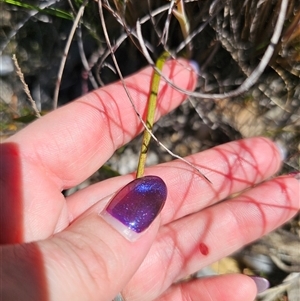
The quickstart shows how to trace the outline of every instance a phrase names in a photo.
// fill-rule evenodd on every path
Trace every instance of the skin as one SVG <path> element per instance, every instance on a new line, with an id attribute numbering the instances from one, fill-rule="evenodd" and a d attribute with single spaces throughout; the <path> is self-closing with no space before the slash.
<path id="1" fill-rule="evenodd" d="M 80 183 L 104 164 L 117 148 L 128 142 L 143 129 L 126 96 L 121 84 L 116 83 L 91 93 L 41 118 L 10 138 L 1 145 L 1 266 L 2 272 L 0 282 L 2 300 L 81 300 L 111 301 L 121 290 L 127 301 L 142 300 L 176 301 L 181 300 L 253 300 L 257 292 L 253 280 L 243 275 L 226 275 L 173 284 L 178 280 L 237 250 L 246 244 L 264 235 L 288 220 L 299 211 L 299 182 L 292 176 L 274 177 L 281 165 L 280 154 L 275 144 L 267 139 L 259 137 L 232 142 L 189 157 L 214 184 L 211 185 L 182 162 L 175 161 L 148 168 L 144 173 L 158 175 L 166 182 L 168 189 L 168 199 L 160 215 L 137 241 L 129 242 L 98 215 L 114 193 L 135 178 L 132 174 L 111 179 L 92 185 L 66 198 L 60 192 Z M 152 70 L 148 67 L 125 81 L 139 112 L 144 116 Z M 195 86 L 196 76 L 186 61 L 167 61 L 163 72 L 179 87 L 192 90 Z M 186 97 L 162 81 L 160 89 L 156 119 L 178 106 Z"/>

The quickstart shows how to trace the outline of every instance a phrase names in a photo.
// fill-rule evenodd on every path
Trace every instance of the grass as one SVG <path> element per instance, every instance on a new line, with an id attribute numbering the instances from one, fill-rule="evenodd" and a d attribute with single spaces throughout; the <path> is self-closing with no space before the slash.
<path id="1" fill-rule="evenodd" d="M 280 38 L 272 56 L 266 61 L 266 68 L 248 89 L 231 97 L 222 97 L 210 95 L 229 93 L 239 88 L 261 62 L 272 36 L 281 8 L 281 1 L 206 1 L 184 1 L 184 12 L 189 24 L 188 31 L 182 31 L 182 25 L 171 12 L 170 5 L 176 5 L 173 1 L 103 1 L 103 16 L 107 32 L 101 24 L 98 3 L 92 0 L 87 3 L 79 1 L 1 1 L 0 2 L 1 17 L 0 32 L 0 53 L 10 55 L 16 53 L 20 67 L 30 91 L 39 108 L 46 112 L 52 109 L 55 88 L 59 89 L 58 104 L 63 105 L 86 92 L 78 88 L 86 85 L 90 90 L 119 79 L 105 39 L 105 33 L 109 36 L 115 51 L 115 58 L 124 77 L 148 64 L 149 58 L 155 61 L 164 50 L 169 50 L 176 57 L 182 56 L 189 57 L 199 63 L 200 71 L 196 93 L 189 101 L 154 125 L 154 132 L 157 138 L 172 151 L 181 156 L 200 151 L 225 142 L 258 135 L 266 136 L 281 143 L 288 150 L 282 171 L 284 173 L 299 170 L 300 130 L 300 1 L 289 0 Z M 17 75 L 11 74 L 1 79 L 13 89 L 14 100 L 9 102 L 1 91 L 1 137 L 5 138 L 26 125 L 25 117 L 34 115 Z M 58 70 L 65 50 L 65 45 L 78 11 L 83 4 L 86 4 L 69 49 L 61 78 L 61 85 L 57 87 Z M 297 217 L 281 229 L 281 236 L 290 236 L 290 243 L 299 240 L 299 223 Z M 118 152 L 109 164 L 118 170 L 116 163 L 131 148 L 135 154 L 139 151 L 140 136 Z M 172 159 L 170 154 L 152 145 L 151 152 L 155 153 L 157 163 Z M 148 58 L 140 49 L 136 26 L 140 19 L 143 42 L 148 48 Z M 255 243 L 244 251 L 258 253 L 256 246 L 270 243 L 266 240 Z M 291 272 L 279 269 L 281 277 L 274 285 L 282 282 Z M 278 300 L 288 289 L 284 289 L 272 300 Z M 298 262 L 289 262 L 291 266 L 297 266 Z M 83 74 L 88 74 L 88 80 L 84 79 Z M 281 245 L 272 245 L 279 250 Z M 101 177 L 101 172 L 93 178 Z"/>

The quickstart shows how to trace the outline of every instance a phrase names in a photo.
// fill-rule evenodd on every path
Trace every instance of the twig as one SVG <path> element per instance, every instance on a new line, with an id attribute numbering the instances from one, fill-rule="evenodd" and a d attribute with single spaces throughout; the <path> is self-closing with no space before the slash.
<path id="1" fill-rule="evenodd" d="M 79 25 L 77 29 L 77 38 L 78 38 L 77 42 L 79 51 L 79 56 L 80 54 L 82 64 L 84 68 L 88 75 L 90 81 L 94 89 L 98 88 L 98 85 L 91 71 L 91 68 L 85 54 L 83 42 L 82 37 L 82 32 L 80 24 Z"/>
<path id="2" fill-rule="evenodd" d="M 189 44 L 191 43 L 191 42 L 195 37 L 197 35 L 203 31 L 204 29 L 210 22 L 215 16 L 215 15 L 216 14 L 212 15 L 203 23 L 202 23 L 200 27 L 195 30 L 190 34 L 186 37 L 185 37 L 184 41 L 182 41 L 176 49 L 175 53 L 177 53 L 179 52 L 185 47 Z M 217 11 L 216 13 L 223 9 L 223 7 L 221 4 L 217 7 Z"/>
<path id="3" fill-rule="evenodd" d="M 183 0 L 179 0 L 176 2 L 177 8 L 178 9 L 173 9 L 173 11 L 172 11 L 174 15 L 178 21 L 180 25 L 183 36 L 184 40 L 185 39 L 189 36 L 190 30 L 190 26 L 189 21 L 185 12 L 184 2 Z M 187 45 L 187 58 L 190 58 L 192 54 L 192 46 L 191 39 L 190 41 Z"/>
<path id="4" fill-rule="evenodd" d="M 85 1 L 81 6 L 78 11 L 77 15 L 75 19 L 70 33 L 65 47 L 63 56 L 61 62 L 60 67 L 58 72 L 56 85 L 53 98 L 53 108 L 55 109 L 57 108 L 59 91 L 63 72 L 67 57 L 70 47 L 72 40 L 79 22 L 84 12 L 85 6 L 87 5 L 88 1 L 89 0 L 85 0 Z"/>
<path id="5" fill-rule="evenodd" d="M 178 159 L 185 163 L 191 167 L 195 170 L 204 178 L 210 183 L 212 183 L 196 166 L 187 160 L 169 150 L 165 145 L 160 142 L 148 128 L 143 120 L 141 120 L 145 128 L 149 133 L 154 140 L 166 151 L 173 157 Z M 138 20 L 136 24 L 137 37 L 140 43 L 140 45 L 143 51 L 144 56 L 148 59 L 150 64 L 152 65 L 156 72 L 166 80 L 166 77 L 162 75 L 162 73 L 159 68 L 155 67 L 153 62 L 147 50 L 143 41 L 143 37 L 142 36 L 140 23 Z M 167 82 L 171 82 L 168 78 Z M 173 86 L 175 86 L 174 83 Z"/>
<path id="6" fill-rule="evenodd" d="M 207 181 L 211 183 L 209 179 L 203 175 L 199 168 L 198 168 L 190 162 L 179 156 L 175 154 L 171 151 L 157 139 L 155 135 L 149 130 L 146 124 L 142 118 L 136 107 L 129 91 L 126 85 L 126 83 L 123 77 L 121 72 L 112 47 L 108 34 L 104 18 L 103 10 L 101 1 L 98 1 L 99 15 L 100 15 L 101 23 L 106 41 L 109 49 L 110 49 L 112 58 L 116 68 L 116 70 L 119 76 L 129 100 L 138 118 L 142 124 L 145 130 L 148 131 L 152 138 L 165 150 L 173 157 L 176 158 L 190 166 L 193 169 L 199 174 L 204 177 Z M 140 47 L 142 47 L 147 48 L 144 44 Z M 139 36 L 138 29 L 137 30 L 137 36 Z M 154 63 L 152 63 L 153 67 Z M 140 24 L 139 21 L 138 24 Z"/>
<path id="7" fill-rule="evenodd" d="M 170 3 L 170 7 L 169 7 L 167 16 L 164 27 L 163 32 L 160 39 L 163 45 L 165 46 L 167 43 L 169 31 L 169 27 L 172 14 L 173 8 L 174 10 L 175 0 L 171 0 Z M 155 18 L 151 17 L 152 20 L 155 20 L 153 19 Z M 151 12 L 150 13 L 151 15 Z"/>
<path id="8" fill-rule="evenodd" d="M 162 77 L 174 88 L 183 93 L 189 96 L 192 96 L 196 98 L 215 99 L 224 99 L 237 96 L 249 90 L 257 81 L 261 75 L 264 71 L 270 60 L 274 52 L 276 44 L 278 43 L 283 27 L 287 9 L 288 0 L 282 0 L 279 14 L 277 20 L 276 24 L 270 43 L 265 52 L 259 64 L 238 88 L 232 91 L 221 94 L 210 94 L 198 92 L 193 92 L 177 87 L 171 80 L 167 78 L 158 70 L 157 70 Z M 145 57 L 150 65 L 154 65 L 149 53 L 144 53 Z M 145 51 L 146 47 L 142 50 Z"/>
<path id="9" fill-rule="evenodd" d="M 24 78 L 24 74 L 22 72 L 15 54 L 13 54 L 12 58 L 14 62 L 16 68 L 16 72 L 19 77 L 19 78 L 23 85 L 24 92 L 25 92 L 32 107 L 35 113 L 36 117 L 40 118 L 41 116 L 39 111 L 36 105 L 36 103 L 33 99 L 31 95 L 30 91 L 27 84 L 26 83 Z"/>

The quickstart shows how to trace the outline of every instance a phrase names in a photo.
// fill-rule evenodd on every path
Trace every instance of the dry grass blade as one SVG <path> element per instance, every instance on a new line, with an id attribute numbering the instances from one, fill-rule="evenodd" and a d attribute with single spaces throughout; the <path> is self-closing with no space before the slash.
<path id="1" fill-rule="evenodd" d="M 41 116 L 39 111 L 36 105 L 36 103 L 33 99 L 32 97 L 29 89 L 28 86 L 25 81 L 24 76 L 18 63 L 18 61 L 15 54 L 14 54 L 12 58 L 14 62 L 16 69 L 17 74 L 19 77 L 19 78 L 23 85 L 24 92 L 25 92 L 32 107 L 35 113 L 36 117 L 40 118 Z"/>
<path id="2" fill-rule="evenodd" d="M 187 91 L 173 85 L 170 79 L 164 78 L 167 82 L 179 91 L 188 95 L 196 98 L 217 99 L 224 99 L 228 98 L 235 97 L 249 90 L 257 81 L 264 71 L 266 67 L 269 63 L 274 52 L 276 44 L 278 43 L 283 27 L 287 8 L 288 0 L 282 0 L 280 11 L 274 31 L 270 43 L 265 52 L 260 62 L 247 79 L 236 89 L 232 91 L 221 94 L 211 94 L 196 92 Z M 147 58 L 148 62 L 152 64 L 152 63 L 148 55 Z"/>
<path id="3" fill-rule="evenodd" d="M 65 47 L 64 53 L 62 58 L 57 77 L 57 81 L 56 86 L 54 91 L 53 102 L 53 109 L 57 109 L 59 91 L 63 72 L 67 58 L 70 47 L 72 41 L 77 27 L 84 12 L 85 6 L 87 5 L 88 1 L 89 0 L 85 0 L 85 2 L 83 3 L 79 9 L 75 19 Z"/>
<path id="4" fill-rule="evenodd" d="M 124 89 L 133 108 L 144 128 L 159 145 L 165 150 L 173 157 L 178 159 L 185 163 L 193 169 L 210 183 L 211 182 L 207 177 L 203 175 L 199 168 L 187 160 L 175 154 L 159 141 L 155 136 L 148 128 L 145 122 L 141 117 L 140 113 L 138 112 L 136 107 L 128 90 L 122 74 L 115 56 L 108 34 L 104 17 L 102 5 L 101 1 L 99 1 L 98 4 L 99 9 L 99 13 L 103 29 L 106 41 L 111 53 L 112 58 L 115 65 L 116 70 L 122 82 Z M 148 53 L 147 49 L 141 35 L 141 27 L 139 22 L 137 22 L 137 36 L 140 43 L 140 46 L 144 54 Z M 148 59 L 152 61 L 152 64 L 154 67 L 154 63 L 149 55 Z"/>
<path id="5" fill-rule="evenodd" d="M 176 158 L 182 161 L 190 172 L 202 173 L 199 169 L 183 158 L 226 142 L 258 135 L 278 141 L 287 149 L 287 157 L 283 164 L 282 175 L 299 169 L 300 131 L 300 58 L 299 54 L 300 28 L 300 0 L 248 0 L 244 1 L 234 0 L 180 0 L 179 4 L 183 4 L 189 28 L 187 37 L 182 35 L 180 25 L 174 16 L 178 16 L 178 1 L 152 0 L 143 1 L 133 0 L 128 1 L 110 0 L 88 1 L 84 9 L 79 7 L 83 1 L 35 1 L 39 8 L 51 5 L 61 8 L 70 15 L 77 16 L 76 22 L 61 19 L 57 16 L 48 16 L 46 12 L 26 11 L 6 5 L 2 13 L 8 13 L 7 25 L 0 24 L 2 34 L 0 43 L 1 52 L 10 55 L 16 52 L 26 82 L 33 97 L 45 111 L 52 107 L 53 95 L 59 65 L 64 61 L 65 67 L 61 67 L 58 82 L 61 86 L 57 100 L 60 105 L 72 100 L 98 85 L 106 85 L 121 78 L 132 107 L 147 132 L 147 127 L 136 108 L 124 82 L 124 77 L 142 68 L 148 63 L 159 72 L 155 66 L 156 58 L 165 50 L 170 51 L 173 59 L 186 53 L 186 49 L 192 44 L 191 58 L 200 66 L 197 89 L 193 92 L 182 90 L 175 86 L 171 78 L 161 77 L 165 82 L 190 96 L 190 100 L 154 124 L 154 133 L 149 133 L 155 142 L 149 150 L 148 161 L 150 165 L 169 161 Z M 270 301 L 286 300 L 299 301 L 299 216 L 278 230 L 240 251 L 245 254 L 249 251 L 254 258 L 265 255 L 276 269 L 263 275 L 271 281 L 272 288 L 261 295 L 257 300 Z M 18 99 L 18 115 L 26 116 L 32 109 L 24 92 L 24 88 L 15 74 L 0 77 L 2 87 L 9 82 L 10 94 L 4 99 L 3 92 L 0 105 L 7 113 L 1 129 L 0 135 L 6 137 L 25 125 L 12 120 L 16 115 L 11 108 L 15 108 Z M 107 164 L 122 175 L 135 171 L 140 145 L 140 136 L 117 151 Z M 101 170 L 87 181 L 86 185 L 104 180 L 109 176 Z M 66 45 L 66 38 L 77 40 L 68 52 Z M 258 273 L 263 270 L 247 264 L 246 268 Z M 83 90 L 82 69 L 86 76 Z M 0 112 L 0 120 L 4 113 Z"/>

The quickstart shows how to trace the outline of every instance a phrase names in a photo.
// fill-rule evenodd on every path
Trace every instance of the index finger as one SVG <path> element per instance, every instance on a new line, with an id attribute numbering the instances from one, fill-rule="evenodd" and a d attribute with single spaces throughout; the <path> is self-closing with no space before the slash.
<path id="1" fill-rule="evenodd" d="M 57 110 L 48 114 L 30 125 L 6 141 L 17 143 L 20 151 L 24 157 L 29 157 L 33 163 L 44 168 L 61 189 L 67 188 L 78 184 L 98 169 L 112 154 L 116 149 L 129 141 L 142 131 L 143 127 L 126 94 L 121 82 L 117 82 L 101 89 L 96 90 Z M 133 100 L 140 116 L 144 116 L 150 89 L 151 78 L 153 69 L 149 67 L 126 79 L 126 85 Z M 184 89 L 191 90 L 195 87 L 196 76 L 188 62 L 181 60 L 166 62 L 162 73 L 172 80 L 174 84 Z M 170 111 L 180 104 L 186 98 L 183 94 L 170 86 L 166 81 L 162 80 L 160 86 L 158 97 L 156 119 Z"/>

